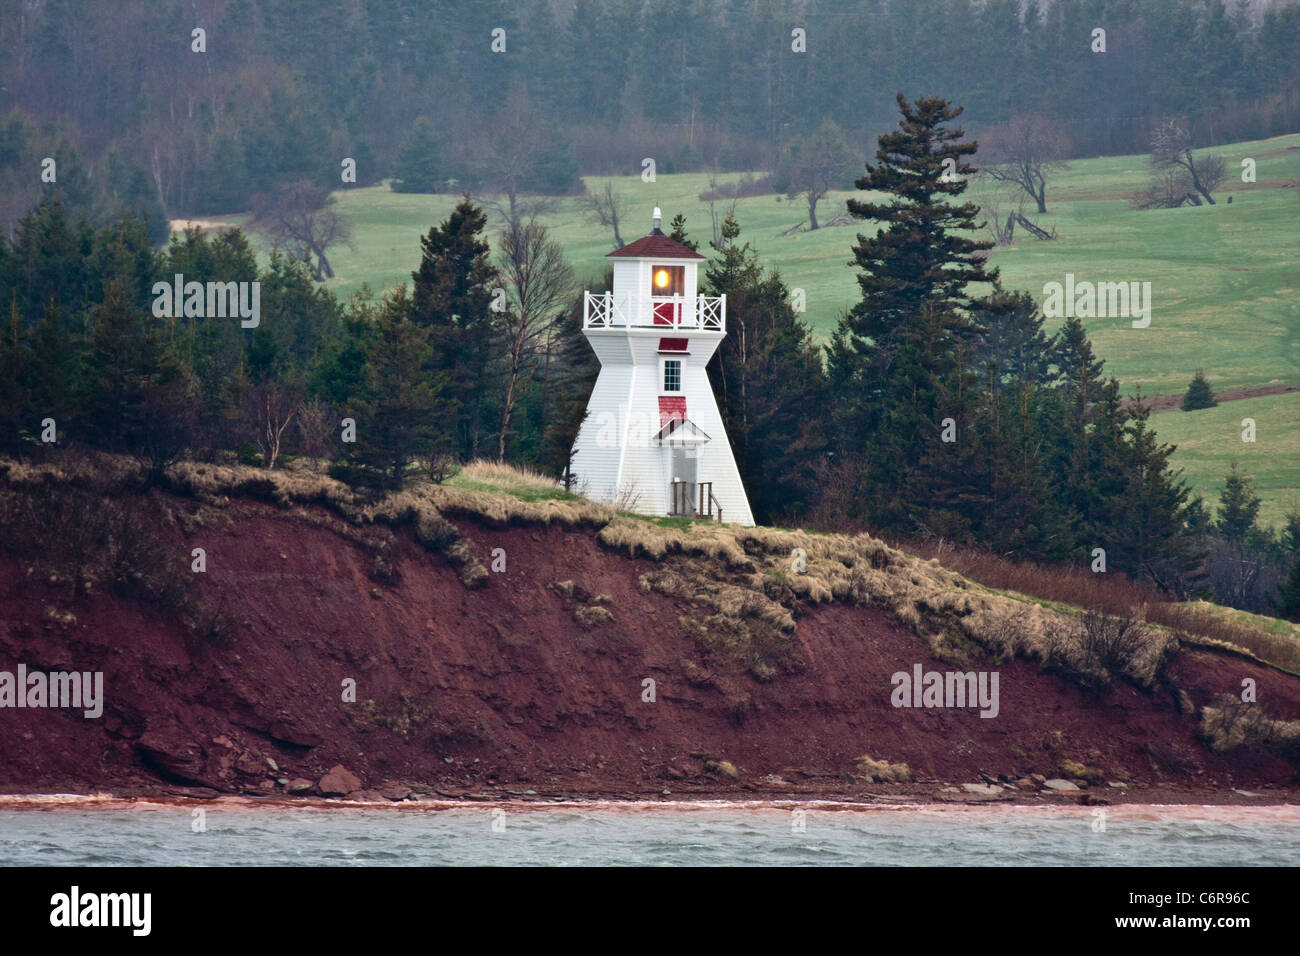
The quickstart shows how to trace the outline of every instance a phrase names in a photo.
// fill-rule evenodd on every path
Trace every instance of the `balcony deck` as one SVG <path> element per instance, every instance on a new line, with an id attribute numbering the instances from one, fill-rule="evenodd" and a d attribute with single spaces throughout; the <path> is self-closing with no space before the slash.
<path id="1" fill-rule="evenodd" d="M 682 296 L 654 297 L 634 303 L 624 296 L 617 297 L 612 293 L 594 293 L 586 292 L 584 296 L 584 329 L 645 328 L 666 329 L 690 329 L 725 333 L 726 295 L 711 297 L 702 295 L 691 298 Z"/>

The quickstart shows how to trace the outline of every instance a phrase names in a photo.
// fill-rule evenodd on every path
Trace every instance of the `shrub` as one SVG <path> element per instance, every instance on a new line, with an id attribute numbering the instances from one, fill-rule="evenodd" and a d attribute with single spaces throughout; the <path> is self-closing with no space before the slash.
<path id="1" fill-rule="evenodd" d="M 1181 407 L 1183 411 L 1190 411 L 1213 407 L 1217 406 L 1217 402 L 1209 384 L 1205 377 L 1203 370 L 1198 369 L 1190 383 L 1182 401 Z"/>
<path id="2" fill-rule="evenodd" d="M 1300 756 L 1300 720 L 1284 721 L 1270 718 L 1257 703 L 1247 703 L 1231 695 L 1220 695 L 1216 705 L 1207 705 L 1202 710 L 1201 736 L 1210 748 L 1222 754 L 1240 748 L 1256 748 L 1278 752 L 1293 758 Z"/>
<path id="3" fill-rule="evenodd" d="M 29 562 L 30 572 L 46 583 L 67 588 L 71 594 L 88 594 L 102 587 L 122 596 L 146 599 L 164 611 L 174 614 L 191 634 L 211 615 L 198 597 L 186 554 L 165 545 L 144 529 L 162 519 L 161 511 L 146 498 L 127 495 L 108 497 L 76 488 L 48 482 L 33 486 L 0 492 L 0 548 Z"/>

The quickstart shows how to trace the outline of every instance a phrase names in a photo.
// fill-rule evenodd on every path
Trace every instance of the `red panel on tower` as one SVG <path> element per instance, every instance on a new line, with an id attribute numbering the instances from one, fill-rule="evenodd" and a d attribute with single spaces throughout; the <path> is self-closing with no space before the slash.
<path id="1" fill-rule="evenodd" d="M 670 301 L 653 303 L 653 324 L 658 325 L 665 325 L 672 326 L 677 324 L 674 320 L 678 313 L 680 306 L 679 302 Z"/>
<path id="2" fill-rule="evenodd" d="M 680 352 L 684 353 L 688 351 L 688 344 L 689 340 L 686 338 L 670 338 L 664 337 L 659 340 L 658 352 Z"/>
<path id="3" fill-rule="evenodd" d="M 687 415 L 685 396 L 661 396 L 658 398 L 660 417 L 660 428 L 675 419 L 684 420 Z"/>

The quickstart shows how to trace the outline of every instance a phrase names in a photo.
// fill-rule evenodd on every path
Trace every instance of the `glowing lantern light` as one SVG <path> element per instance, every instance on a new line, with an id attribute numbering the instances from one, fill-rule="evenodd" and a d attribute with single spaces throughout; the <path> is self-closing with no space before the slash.
<path id="1" fill-rule="evenodd" d="M 670 279 L 668 271 L 665 269 L 660 269 L 655 276 L 656 285 L 660 288 L 664 288 L 668 286 Z"/>

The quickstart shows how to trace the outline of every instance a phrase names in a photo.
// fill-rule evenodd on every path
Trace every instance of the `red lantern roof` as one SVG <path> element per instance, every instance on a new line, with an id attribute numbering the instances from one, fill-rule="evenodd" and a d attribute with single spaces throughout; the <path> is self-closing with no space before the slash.
<path id="1" fill-rule="evenodd" d="M 704 259 L 704 256 L 666 235 L 660 230 L 656 229 L 650 234 L 607 254 L 607 257 L 622 257 L 668 259 Z"/>

